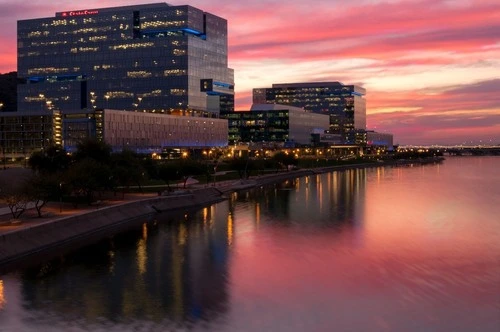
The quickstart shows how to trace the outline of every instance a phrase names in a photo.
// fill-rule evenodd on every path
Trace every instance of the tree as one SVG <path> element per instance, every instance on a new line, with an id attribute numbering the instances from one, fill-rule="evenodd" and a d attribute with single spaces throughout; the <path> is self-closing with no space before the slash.
<path id="1" fill-rule="evenodd" d="M 230 161 L 230 165 L 231 169 L 236 170 L 238 173 L 240 179 L 247 178 L 247 174 L 249 159 L 248 157 L 244 158 L 234 158 Z"/>
<path id="2" fill-rule="evenodd" d="M 248 167 L 249 169 L 248 174 L 249 174 L 253 171 L 258 174 L 259 172 L 263 173 L 265 166 L 265 161 L 261 159 L 252 159 Z"/>
<path id="3" fill-rule="evenodd" d="M 188 177 L 204 174 L 204 168 L 202 164 L 193 160 L 189 159 L 181 159 L 180 164 L 179 173 L 183 182 L 183 188 L 186 188 L 187 180 L 190 178 Z"/>
<path id="4" fill-rule="evenodd" d="M 109 183 L 112 175 L 111 170 L 107 165 L 100 163 L 95 160 L 90 158 L 81 160 L 72 165 L 66 174 L 64 183 L 71 188 L 71 191 L 77 200 L 81 197 L 85 197 L 88 204 L 92 203 L 94 195 L 96 191 L 109 186 Z"/>
<path id="5" fill-rule="evenodd" d="M 13 219 L 17 219 L 26 211 L 29 200 L 25 192 L 23 187 L 18 185 L 14 186 L 6 184 L 2 184 L 2 189 L 0 193 L 0 197 L 4 200 L 11 212 Z"/>
<path id="6" fill-rule="evenodd" d="M 113 175 L 110 184 L 113 185 L 117 182 L 123 189 L 122 193 L 124 196 L 125 190 L 129 188 L 131 184 L 138 184 L 139 186 L 145 172 L 145 170 L 143 166 L 139 155 L 134 152 L 127 150 L 117 153 L 111 154 L 111 167 Z"/>
<path id="7" fill-rule="evenodd" d="M 44 150 L 32 153 L 29 159 L 28 164 L 32 170 L 36 172 L 43 173 L 54 173 L 65 170 L 68 166 L 70 162 L 70 158 L 67 154 L 65 150 L 57 146 L 51 146 Z"/>
<path id="8" fill-rule="evenodd" d="M 56 199 L 58 195 L 61 195 L 60 190 L 61 190 L 60 181 L 60 174 L 54 175 L 56 174 L 46 175 L 36 174 L 25 183 L 24 192 L 29 201 L 34 203 L 37 214 L 40 219 L 43 216 L 42 211 L 47 202 L 53 199 Z"/>
<path id="9" fill-rule="evenodd" d="M 77 151 L 73 155 L 73 159 L 76 161 L 80 161 L 89 158 L 101 163 L 105 164 L 109 164 L 112 150 L 111 146 L 103 142 L 93 139 L 87 139 L 82 141 L 77 144 Z"/>
<path id="10" fill-rule="evenodd" d="M 275 154 L 274 155 L 272 159 L 275 161 L 277 171 L 279 171 L 279 168 L 283 167 L 288 170 L 290 165 L 297 165 L 297 159 L 295 159 L 293 155 L 289 154 L 287 154 L 284 152 L 279 152 Z"/>
<path id="11" fill-rule="evenodd" d="M 28 206 L 29 198 L 26 194 L 26 190 L 25 190 L 27 181 L 31 178 L 32 173 L 28 170 L 24 170 L 23 172 L 18 172 L 21 170 L 14 172 L 8 172 L 11 173 L 9 177 L 2 177 L 0 185 L 0 198 L 6 203 L 9 208 L 13 218 L 18 219 L 26 210 Z M 24 172 L 26 171 L 30 173 Z"/>
<path id="12" fill-rule="evenodd" d="M 168 163 L 161 164 L 158 168 L 158 174 L 159 178 L 167 184 L 167 187 L 170 192 L 170 182 L 173 181 L 179 180 L 181 179 L 180 170 L 180 164 L 171 162 L 166 162 Z"/>

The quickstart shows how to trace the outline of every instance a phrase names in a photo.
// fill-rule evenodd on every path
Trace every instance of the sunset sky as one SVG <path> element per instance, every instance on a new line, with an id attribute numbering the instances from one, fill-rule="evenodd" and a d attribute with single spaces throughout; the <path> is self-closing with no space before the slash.
<path id="1" fill-rule="evenodd" d="M 235 70 L 236 110 L 245 110 L 250 108 L 252 88 L 269 87 L 274 83 L 321 81 L 338 81 L 348 84 L 358 84 L 367 89 L 367 127 L 377 131 L 394 133 L 394 143 L 405 145 L 456 144 L 500 144 L 500 2 L 496 0 L 300 0 L 255 0 L 247 1 L 225 0 L 172 0 L 167 2 L 174 5 L 188 4 L 227 19 L 229 32 L 229 66 Z M 16 20 L 54 16 L 56 11 L 99 8 L 162 1 L 104 0 L 97 1 L 53 0 L 0 0 L 0 74 L 16 70 Z"/>

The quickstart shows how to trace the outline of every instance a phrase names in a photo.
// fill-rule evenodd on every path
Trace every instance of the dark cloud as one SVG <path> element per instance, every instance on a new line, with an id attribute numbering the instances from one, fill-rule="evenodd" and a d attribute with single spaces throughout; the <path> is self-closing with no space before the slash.
<path id="1" fill-rule="evenodd" d="M 496 79 L 485 81 L 464 85 L 455 86 L 454 88 L 449 90 L 444 93 L 450 95 L 458 95 L 462 96 L 463 95 L 467 96 L 470 94 L 486 94 L 494 100 L 498 101 L 499 110 L 500 108 L 500 78 Z"/>

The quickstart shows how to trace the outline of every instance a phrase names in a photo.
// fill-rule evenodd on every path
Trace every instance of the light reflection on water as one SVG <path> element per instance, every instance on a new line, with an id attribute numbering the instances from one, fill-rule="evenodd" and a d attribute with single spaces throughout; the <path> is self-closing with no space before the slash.
<path id="1" fill-rule="evenodd" d="M 0 331 L 86 330 L 97 331 L 183 331 L 187 330 L 248 331 L 496 331 L 500 330 L 500 227 L 499 212 L 500 192 L 499 157 L 450 158 L 441 165 L 400 168 L 376 168 L 332 173 L 306 177 L 274 186 L 232 196 L 230 200 L 193 213 L 163 216 L 156 222 L 146 222 L 139 228 L 48 263 L 0 277 Z"/>

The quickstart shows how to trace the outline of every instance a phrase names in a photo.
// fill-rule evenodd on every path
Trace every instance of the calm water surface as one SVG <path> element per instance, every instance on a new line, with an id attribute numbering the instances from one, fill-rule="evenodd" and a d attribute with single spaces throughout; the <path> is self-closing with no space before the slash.
<path id="1" fill-rule="evenodd" d="M 145 221 L 143 226 L 56 260 L 0 276 L 0 331 L 500 331 L 500 157 L 450 157 L 441 165 L 355 170 L 311 176 L 233 196 L 230 200 L 186 215 L 163 215 L 155 221 Z"/>

